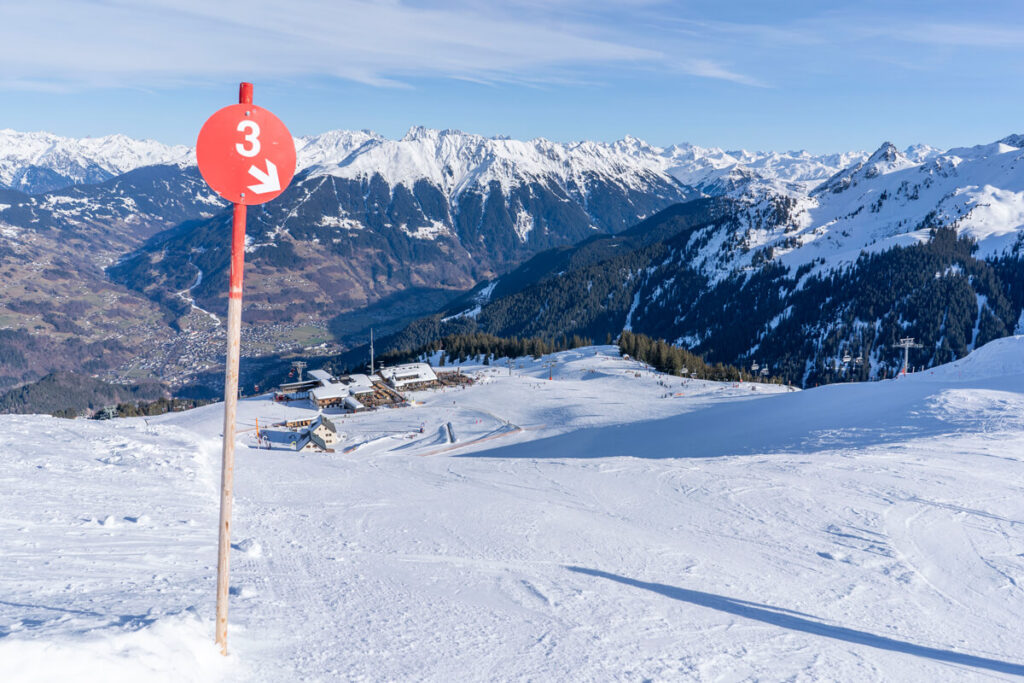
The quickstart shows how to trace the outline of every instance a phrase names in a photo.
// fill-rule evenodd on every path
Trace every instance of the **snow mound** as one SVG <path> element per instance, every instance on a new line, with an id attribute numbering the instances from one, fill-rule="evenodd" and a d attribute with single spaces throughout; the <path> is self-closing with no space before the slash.
<path id="1" fill-rule="evenodd" d="M 971 381 L 998 378 L 1008 378 L 1024 375 L 1024 335 L 1017 335 L 998 339 L 988 343 L 961 359 L 935 368 L 924 373 L 920 373 L 910 377 L 949 381 Z"/>
<path id="2" fill-rule="evenodd" d="M 145 681 L 208 681 L 222 678 L 234 664 L 232 657 L 223 658 L 214 643 L 209 623 L 204 623 L 191 609 L 181 613 L 154 620 L 143 619 L 133 625 L 137 628 L 111 633 L 107 631 L 66 636 L 60 639 L 42 640 L 21 640 L 14 635 L 0 640 L 0 661 L 4 662 L 5 680 L 11 682 L 73 680 L 83 682 L 94 681 L 106 683 Z"/>
<path id="3" fill-rule="evenodd" d="M 236 544 L 233 544 L 233 547 L 248 556 L 251 557 L 257 558 L 262 556 L 262 547 L 260 543 L 254 539 L 248 538 Z"/>

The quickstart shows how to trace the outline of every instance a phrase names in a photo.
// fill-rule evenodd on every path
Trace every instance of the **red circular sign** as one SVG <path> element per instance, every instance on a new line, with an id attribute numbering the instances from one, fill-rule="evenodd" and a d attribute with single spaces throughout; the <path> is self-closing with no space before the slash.
<path id="1" fill-rule="evenodd" d="M 267 110 L 251 104 L 234 104 L 219 110 L 206 121 L 199 134 L 196 145 L 196 153 L 200 172 L 205 180 L 216 193 L 230 202 L 248 205 L 258 205 L 275 198 L 288 186 L 295 172 L 296 154 L 293 138 L 283 123 L 273 114 Z"/>

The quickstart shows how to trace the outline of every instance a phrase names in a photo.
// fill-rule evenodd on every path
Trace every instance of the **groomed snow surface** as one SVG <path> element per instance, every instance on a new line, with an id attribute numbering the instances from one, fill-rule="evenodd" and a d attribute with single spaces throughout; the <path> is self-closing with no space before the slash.
<path id="1" fill-rule="evenodd" d="M 795 392 L 775 386 L 721 384 L 660 376 L 602 346 L 555 354 L 554 381 L 541 361 L 462 366 L 480 379 L 472 388 L 414 394 L 420 405 L 335 419 L 344 435 L 335 453 L 291 453 L 283 428 L 270 428 L 275 449 L 256 449 L 253 431 L 241 431 L 236 468 L 229 657 L 222 658 L 212 644 L 221 405 L 155 418 L 96 423 L 29 416 L 0 417 L 0 664 L 3 680 L 434 680 L 839 680 L 1012 680 L 1024 675 L 1024 479 L 1024 336 L 996 341 L 953 365 L 896 380 Z M 241 403 L 241 430 L 314 411 L 258 398 Z"/>

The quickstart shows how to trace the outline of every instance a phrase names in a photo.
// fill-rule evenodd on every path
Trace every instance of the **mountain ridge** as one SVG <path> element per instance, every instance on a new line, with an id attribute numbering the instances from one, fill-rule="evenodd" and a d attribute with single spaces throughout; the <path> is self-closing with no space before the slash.
<path id="1" fill-rule="evenodd" d="M 452 308 L 449 300 L 474 287 L 491 298 L 514 291 L 507 278 L 530 259 L 555 249 L 545 268 L 559 263 L 558 251 L 611 235 L 629 236 L 657 229 L 650 219 L 665 210 L 701 199 L 716 206 L 714 218 L 687 232 L 666 253 L 677 261 L 625 268 L 635 285 L 616 306 L 617 325 L 652 320 L 681 305 L 678 297 L 703 298 L 703 316 L 717 297 L 756 296 L 753 286 L 782 287 L 791 295 L 804 277 L 825 278 L 856 263 L 860 255 L 928 242 L 934 230 L 948 228 L 978 243 L 978 261 L 1013 258 L 1024 227 L 1024 155 L 1019 134 L 981 145 L 940 150 L 921 144 L 901 150 L 887 141 L 872 153 L 751 152 L 684 145 L 656 147 L 630 135 L 613 143 L 529 141 L 413 126 L 401 139 L 390 139 L 370 131 L 333 131 L 297 139 L 300 172 L 278 201 L 250 210 L 246 250 L 245 328 L 258 337 L 275 330 L 261 349 L 279 352 L 311 338 L 324 341 L 328 324 L 351 340 L 360 331 L 342 319 L 354 311 L 368 325 L 394 325 L 390 311 L 407 319 L 444 308 L 445 315 L 463 314 L 486 301 L 470 301 L 465 311 Z M 186 360 L 170 375 L 171 361 L 147 359 L 136 369 L 173 383 L 194 368 L 206 373 L 218 363 L 220 323 L 226 293 L 228 206 L 207 189 L 188 151 L 163 164 L 142 166 L 108 179 L 35 194 L 0 189 L 0 262 L 11 304 L 0 307 L 11 327 L 40 337 L 90 332 L 89 342 L 117 338 L 133 348 L 144 337 Z M 710 338 L 690 322 L 650 330 L 697 347 Z M 46 298 L 63 296 L 58 274 L 70 283 L 84 283 L 56 314 L 40 317 Z M 1006 304 L 989 300 L 999 323 L 986 326 L 996 331 L 1010 325 Z M 8 382 L 31 380 L 22 369 L 0 368 Z M 786 310 L 784 305 L 765 319 L 749 320 L 764 329 Z M 114 335 L 118 325 L 136 330 L 128 339 Z M 111 369 L 109 354 L 96 371 Z M 530 280 L 519 271 L 517 288 Z"/>
<path id="2" fill-rule="evenodd" d="M 813 154 L 805 150 L 785 151 L 761 151 L 733 150 L 682 143 L 659 147 L 629 135 L 612 142 L 582 140 L 566 142 L 551 141 L 541 136 L 521 141 L 507 136 L 485 136 L 452 129 L 433 129 L 422 126 L 413 126 L 400 138 L 391 139 L 367 129 L 357 131 L 340 129 L 295 138 L 299 171 L 312 168 L 327 174 L 331 167 L 346 164 L 349 156 L 363 148 L 378 146 L 408 147 L 430 140 L 458 140 L 463 145 L 479 148 L 524 150 L 532 146 L 541 156 L 579 159 L 587 155 L 599 155 L 611 160 L 636 159 L 644 169 L 670 175 L 688 186 L 712 180 L 715 174 L 739 166 L 751 169 L 762 176 L 777 177 L 786 181 L 805 182 L 823 178 L 827 169 L 837 170 L 865 156 L 864 152 Z M 194 148 L 183 145 L 167 145 L 150 139 L 138 140 L 118 134 L 94 138 L 65 137 L 46 132 L 22 132 L 0 128 L 0 187 L 27 191 L 31 194 L 60 188 L 52 183 L 34 183 L 25 175 L 33 168 L 37 174 L 49 171 L 65 181 L 65 186 L 98 182 L 145 165 L 176 163 L 183 165 L 195 165 Z"/>

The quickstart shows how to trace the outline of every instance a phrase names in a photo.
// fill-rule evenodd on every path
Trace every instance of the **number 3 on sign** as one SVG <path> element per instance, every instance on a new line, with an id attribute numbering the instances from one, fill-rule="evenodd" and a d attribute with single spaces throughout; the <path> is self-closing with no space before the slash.
<path id="1" fill-rule="evenodd" d="M 242 132 L 249 132 L 243 139 L 252 145 L 248 148 L 241 143 L 236 143 L 235 148 L 237 153 L 245 157 L 253 157 L 259 154 L 261 146 L 258 137 L 260 133 L 259 125 L 255 121 L 246 119 L 240 122 L 235 130 Z"/>

